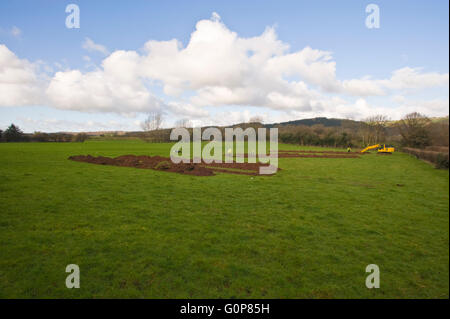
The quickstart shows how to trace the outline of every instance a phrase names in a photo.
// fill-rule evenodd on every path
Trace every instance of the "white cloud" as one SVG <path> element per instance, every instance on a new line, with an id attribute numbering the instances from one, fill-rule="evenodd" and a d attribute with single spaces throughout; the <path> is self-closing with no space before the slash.
<path id="1" fill-rule="evenodd" d="M 340 81 L 336 77 L 336 64 L 330 52 L 307 47 L 297 52 L 289 53 L 289 45 L 279 40 L 273 28 L 268 28 L 259 36 L 248 38 L 240 38 L 237 33 L 231 31 L 220 21 L 220 17 L 214 12 L 212 19 L 199 21 L 187 45 L 183 48 L 180 42 L 175 39 L 168 41 L 148 41 L 145 46 L 147 54 L 142 57 L 142 76 L 161 81 L 165 93 L 175 97 L 186 91 L 192 91 L 196 93 L 191 100 L 194 105 L 201 106 L 246 105 L 261 106 L 276 109 L 315 110 L 326 102 L 328 93 L 349 96 L 371 96 L 388 95 L 394 90 L 410 89 L 415 90 L 448 85 L 448 74 L 432 73 L 421 73 L 421 69 L 405 68 L 394 71 L 391 77 L 386 79 L 371 79 L 369 75 L 361 78 Z"/>
<path id="2" fill-rule="evenodd" d="M 369 103 L 365 98 L 359 98 L 353 103 L 341 101 L 343 103 L 335 103 L 324 109 L 324 110 L 321 114 L 317 114 L 314 116 L 324 116 L 334 118 L 363 119 L 376 114 L 382 114 L 387 116 L 392 119 L 400 119 L 406 114 L 414 112 L 418 112 L 431 117 L 448 115 L 449 101 L 448 99 L 419 100 L 409 100 L 404 98 L 396 97 L 397 103 L 391 106 L 378 105 Z"/>
<path id="3" fill-rule="evenodd" d="M 356 79 L 346 80 L 342 81 L 340 89 L 341 92 L 344 92 L 350 95 L 357 96 L 379 96 L 387 94 L 384 89 L 377 80 L 375 81 L 366 76 L 360 79 Z"/>
<path id="4" fill-rule="evenodd" d="M 0 44 L 0 106 L 12 106 L 33 105 L 42 102 L 41 87 L 36 72 L 36 66 L 26 60 L 21 60 L 3 44 Z"/>
<path id="5" fill-rule="evenodd" d="M 133 131 L 140 130 L 139 121 L 129 122 L 131 121 L 116 121 L 112 120 L 104 121 L 97 121 L 99 120 L 89 121 L 53 118 L 42 118 L 36 119 L 28 117 L 22 117 L 17 119 L 18 125 L 26 132 L 42 131 L 43 132 L 78 132 L 101 131 Z"/>
<path id="6" fill-rule="evenodd" d="M 396 90 L 407 89 L 419 89 L 435 87 L 442 86 L 448 86 L 449 82 L 449 73 L 441 74 L 436 72 L 424 73 L 420 73 L 420 68 L 414 68 L 407 67 L 394 71 L 389 81 L 382 81 L 382 84 L 387 88 Z"/>
<path id="7" fill-rule="evenodd" d="M 360 118 L 377 113 L 397 115 L 411 108 L 403 96 L 427 88 L 448 86 L 449 73 L 425 72 L 418 68 L 407 67 L 393 71 L 391 75 L 383 79 L 374 79 L 369 76 L 341 80 L 336 77 L 337 64 L 330 52 L 307 47 L 291 53 L 289 45 L 278 38 L 274 28 L 268 27 L 258 36 L 245 38 L 230 30 L 223 24 L 218 14 L 214 12 L 210 20 L 199 20 L 185 48 L 179 40 L 159 41 L 152 40 L 145 43 L 143 52 L 117 50 L 110 54 L 106 47 L 86 38 L 82 46 L 87 50 L 107 55 L 99 66 L 94 65 L 87 71 L 65 68 L 57 72 L 49 79 L 45 90 L 39 85 L 40 79 L 30 62 L 18 59 L 6 46 L 0 46 L 0 94 L 0 105 L 24 105 L 42 102 L 38 92 L 45 92 L 46 104 L 60 109 L 77 110 L 85 112 L 114 112 L 124 114 L 163 110 L 179 117 L 187 117 L 201 121 L 222 121 L 217 116 L 211 117 L 204 107 L 218 107 L 231 106 L 245 108 L 251 106 L 273 110 L 292 118 L 297 117 L 324 116 Z M 429 101 L 415 101 L 417 106 L 432 113 L 444 112 L 445 100 L 441 96 Z M 390 96 L 397 107 L 377 107 L 368 103 L 370 96 Z M 223 118 L 242 120 L 251 116 L 242 111 L 222 113 Z M 152 91 L 160 85 L 164 91 L 158 95 Z M 89 63 L 90 58 L 85 55 L 84 60 Z"/>
<path id="8" fill-rule="evenodd" d="M 142 71 L 143 76 L 163 82 L 165 93 L 171 96 L 175 96 L 186 91 L 192 91 L 196 93 L 191 100 L 192 104 L 199 106 L 215 105 L 219 106 L 228 105 L 244 105 L 265 106 L 279 108 L 298 108 L 311 107 L 308 98 L 316 94 L 307 88 L 304 82 L 286 81 L 284 77 L 292 75 L 292 66 L 289 61 L 300 60 L 297 66 L 298 71 L 307 79 L 317 81 L 320 76 L 317 72 L 330 73 L 326 66 L 321 61 L 322 57 L 326 61 L 325 53 L 307 48 L 302 51 L 295 56 L 285 54 L 289 46 L 277 39 L 276 34 L 273 28 L 268 28 L 259 36 L 251 38 L 241 38 L 234 32 L 227 29 L 216 13 L 211 20 L 203 20 L 198 22 L 187 46 L 183 49 L 177 40 L 165 41 L 148 41 L 145 46 L 148 55 L 143 56 Z M 286 101 L 281 105 L 275 105 L 273 99 Z"/>
<path id="9" fill-rule="evenodd" d="M 108 55 L 109 53 L 108 49 L 104 46 L 100 44 L 95 43 L 94 41 L 87 37 L 81 46 L 89 52 L 99 52 L 103 54 L 104 55 Z"/>
<path id="10" fill-rule="evenodd" d="M 166 106 L 168 110 L 169 111 L 174 115 L 180 117 L 199 118 L 203 118 L 209 116 L 209 112 L 201 108 L 196 107 L 190 104 L 177 102 L 169 102 Z"/>
<path id="11" fill-rule="evenodd" d="M 139 75 L 139 55 L 133 51 L 116 51 L 103 61 L 101 70 L 84 73 L 78 70 L 73 70 L 57 72 L 51 81 L 46 91 L 50 104 L 58 108 L 65 109 L 78 110 L 86 112 L 115 112 L 119 113 L 140 112 L 145 112 L 163 107 L 164 103 L 151 94 L 147 89 Z"/>
<path id="12" fill-rule="evenodd" d="M 404 67 L 404 68 L 393 71 L 391 77 L 387 79 L 377 80 L 373 80 L 369 77 L 365 77 L 361 79 L 356 79 L 343 81 L 344 92 L 356 95 L 364 96 L 379 95 L 384 95 L 390 93 L 394 90 L 419 90 L 434 87 L 444 87 L 449 85 L 449 73 L 442 74 L 436 72 L 420 73 L 421 69 L 417 68 Z"/>
<path id="13" fill-rule="evenodd" d="M 448 115 L 449 105 L 449 101 L 448 97 L 445 99 L 440 99 L 438 98 L 429 100 L 411 99 L 404 99 L 397 108 L 402 112 L 398 112 L 397 117 L 400 117 L 405 114 L 413 112 L 418 112 L 426 115 L 432 117 Z"/>

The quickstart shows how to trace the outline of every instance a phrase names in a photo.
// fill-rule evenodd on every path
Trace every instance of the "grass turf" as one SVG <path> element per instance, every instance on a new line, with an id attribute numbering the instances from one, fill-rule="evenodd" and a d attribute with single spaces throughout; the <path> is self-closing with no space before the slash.
<path id="1" fill-rule="evenodd" d="M 131 140 L 127 141 L 90 141 L 83 143 L 0 143 L 0 298 L 106 298 L 110 297 L 185 298 L 449 298 L 449 171 L 439 170 L 406 154 L 395 153 L 391 156 L 366 155 L 356 159 L 280 158 L 281 170 L 273 177 L 223 174 L 211 177 L 199 177 L 142 169 L 96 165 L 69 161 L 69 155 L 118 156 L 128 154 L 169 156 L 170 144 L 151 144 Z M 80 265 L 81 289 L 65 288 L 65 266 L 72 263 Z M 381 289 L 367 289 L 365 267 L 373 263 L 380 267 Z M 299 149 L 291 145 L 280 145 L 280 149 Z"/>

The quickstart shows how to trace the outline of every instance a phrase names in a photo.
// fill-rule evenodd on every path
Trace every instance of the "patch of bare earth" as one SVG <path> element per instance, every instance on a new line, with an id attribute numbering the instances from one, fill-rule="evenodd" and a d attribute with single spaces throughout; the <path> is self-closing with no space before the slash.
<path id="1" fill-rule="evenodd" d="M 125 155 L 114 158 L 112 158 L 101 156 L 96 157 L 89 155 L 79 155 L 75 156 L 70 156 L 69 160 L 89 163 L 101 165 L 107 165 L 127 167 L 132 167 L 146 169 L 150 169 L 185 174 L 199 176 L 210 176 L 215 175 L 215 172 L 219 172 L 232 174 L 253 175 L 259 175 L 259 171 L 260 167 L 268 166 L 260 163 L 206 163 L 202 161 L 201 163 L 180 163 L 176 164 L 172 162 L 170 158 L 158 156 L 147 156 Z"/>

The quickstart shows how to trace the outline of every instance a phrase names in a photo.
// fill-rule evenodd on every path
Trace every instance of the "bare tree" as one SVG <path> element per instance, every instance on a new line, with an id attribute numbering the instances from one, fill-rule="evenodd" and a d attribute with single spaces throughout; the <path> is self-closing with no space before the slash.
<path id="1" fill-rule="evenodd" d="M 263 119 L 262 116 L 256 115 L 254 116 L 249 119 L 249 123 L 258 123 L 262 124 L 263 123 Z"/>
<path id="2" fill-rule="evenodd" d="M 385 129 L 389 119 L 387 116 L 379 114 L 379 115 L 370 116 L 363 121 L 367 124 L 367 128 L 366 132 L 367 136 L 367 140 L 369 144 L 372 142 L 376 144 L 380 142 L 380 140 L 384 138 Z"/>
<path id="3" fill-rule="evenodd" d="M 153 112 L 148 114 L 147 118 L 141 124 L 141 128 L 145 131 L 151 131 L 158 130 L 162 127 L 163 117 L 161 112 Z"/>
<path id="4" fill-rule="evenodd" d="M 175 122 L 175 127 L 185 128 L 189 128 L 192 127 L 192 122 L 188 119 L 181 119 Z"/>

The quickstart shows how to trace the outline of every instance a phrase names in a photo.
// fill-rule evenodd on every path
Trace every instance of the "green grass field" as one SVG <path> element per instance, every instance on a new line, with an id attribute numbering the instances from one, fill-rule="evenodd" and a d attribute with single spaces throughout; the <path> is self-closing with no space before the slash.
<path id="1" fill-rule="evenodd" d="M 280 158 L 281 170 L 273 177 L 223 174 L 210 177 L 198 177 L 151 170 L 97 165 L 68 161 L 68 156 L 85 154 L 111 156 L 128 154 L 169 156 L 170 144 L 150 144 L 132 140 L 128 141 L 90 141 L 83 143 L 0 143 L 0 298 L 353 298 L 449 298 L 449 171 L 436 169 L 401 152 L 388 156 L 367 155 L 355 159 Z M 81 289 L 66 289 L 67 264 L 79 264 L 81 276 Z M 382 286 L 378 289 L 366 289 L 367 264 L 377 264 L 380 268 Z M 280 145 L 280 149 L 296 149 L 291 145 Z"/>

